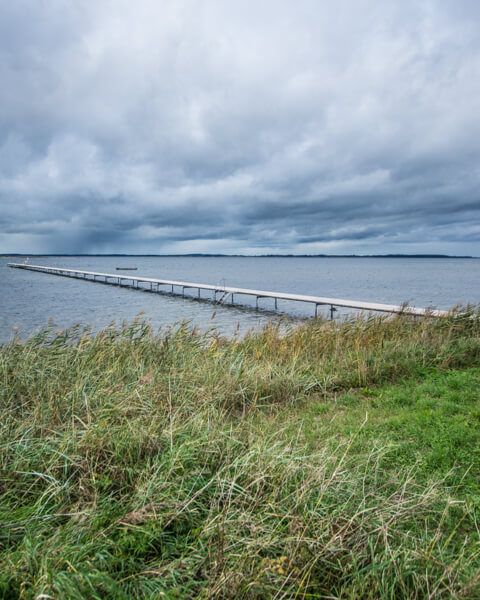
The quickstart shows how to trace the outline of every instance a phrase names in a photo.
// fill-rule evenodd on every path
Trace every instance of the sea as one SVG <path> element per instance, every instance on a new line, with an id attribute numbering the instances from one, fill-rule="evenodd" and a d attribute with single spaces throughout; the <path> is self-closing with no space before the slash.
<path id="1" fill-rule="evenodd" d="M 300 294 L 400 305 L 405 302 L 413 306 L 444 309 L 480 303 L 480 259 L 470 258 L 315 257 L 160 256 L 156 257 L 123 256 L 70 256 L 62 257 L 30 258 L 29 263 L 116 274 L 117 267 L 137 269 L 123 273 L 154 278 Z M 139 317 L 149 322 L 156 331 L 184 321 L 203 330 L 216 329 L 222 336 L 242 335 L 247 331 L 261 327 L 272 320 L 292 321 L 311 318 L 314 314 L 314 305 L 296 302 L 278 301 L 278 310 L 274 309 L 274 299 L 259 299 L 259 310 L 255 309 L 255 298 L 235 296 L 235 306 L 214 304 L 211 292 L 202 291 L 201 300 L 197 300 L 197 290 L 185 290 L 185 297 L 62 277 L 8 267 L 8 263 L 24 261 L 16 258 L 0 258 L 0 344 L 8 343 L 15 337 L 25 339 L 50 324 L 63 329 L 79 324 L 97 331 L 114 323 L 120 326 Z M 335 319 L 342 319 L 353 312 L 348 309 L 339 309 L 335 314 Z M 329 317 L 328 308 L 319 308 L 319 313 Z"/>

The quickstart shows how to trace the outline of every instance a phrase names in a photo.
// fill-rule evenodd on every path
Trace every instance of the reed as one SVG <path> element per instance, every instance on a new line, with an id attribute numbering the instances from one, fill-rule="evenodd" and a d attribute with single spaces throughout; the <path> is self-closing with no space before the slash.
<path id="1" fill-rule="evenodd" d="M 23 343 L 16 339 L 0 348 L 0 598 L 476 598 L 480 596 L 480 537 L 476 519 L 480 502 L 479 403 L 480 314 L 469 307 L 444 319 L 364 317 L 333 325 L 320 319 L 297 325 L 278 323 L 240 338 L 224 339 L 214 330 L 202 334 L 185 322 L 156 333 L 142 320 L 95 334 L 80 326 L 60 332 L 53 325 Z"/>

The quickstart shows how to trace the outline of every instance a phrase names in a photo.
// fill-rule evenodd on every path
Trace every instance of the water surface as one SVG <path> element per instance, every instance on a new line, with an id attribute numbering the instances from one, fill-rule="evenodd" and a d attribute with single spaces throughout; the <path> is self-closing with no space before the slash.
<path id="1" fill-rule="evenodd" d="M 445 309 L 461 304 L 480 302 L 480 259 L 360 258 L 228 257 L 52 257 L 30 259 L 31 263 L 76 269 L 115 273 L 116 267 L 137 267 L 136 271 L 126 274 L 203 283 L 394 304 L 400 304 L 407 301 L 412 305 Z M 260 299 L 259 304 L 268 311 L 254 311 L 255 298 L 235 296 L 246 307 L 223 307 L 207 302 L 202 302 L 55 276 L 6 267 L 16 259 L 0 259 L 0 344 L 11 340 L 13 327 L 24 338 L 53 319 L 60 328 L 79 323 L 91 325 L 97 330 L 113 322 L 132 321 L 141 311 L 154 327 L 167 326 L 185 319 L 204 328 L 215 327 L 222 333 L 227 335 L 262 325 L 275 316 L 273 299 Z M 314 315 L 314 306 L 308 304 L 279 301 L 278 312 L 301 318 Z M 348 313 L 348 309 L 338 309 L 337 319 Z M 201 292 L 205 298 L 212 296 L 206 292 Z"/>

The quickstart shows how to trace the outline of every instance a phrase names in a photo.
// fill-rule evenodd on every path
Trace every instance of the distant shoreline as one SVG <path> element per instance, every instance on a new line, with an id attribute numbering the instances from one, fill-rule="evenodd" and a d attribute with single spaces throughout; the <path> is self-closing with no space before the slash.
<path id="1" fill-rule="evenodd" d="M 28 257 L 35 258 L 68 257 L 112 257 L 124 258 L 131 257 L 135 258 L 150 257 L 189 257 L 193 258 L 198 257 L 204 258 L 215 257 L 250 258 L 385 258 L 389 259 L 404 258 L 433 259 L 476 259 L 480 258 L 475 256 L 465 255 L 421 254 L 347 254 L 343 255 L 327 254 L 259 254 L 255 255 L 233 254 L 196 253 L 178 254 L 38 254 L 26 253 L 22 254 L 16 253 L 5 253 L 0 256 L 0 258 L 24 258 Z"/>

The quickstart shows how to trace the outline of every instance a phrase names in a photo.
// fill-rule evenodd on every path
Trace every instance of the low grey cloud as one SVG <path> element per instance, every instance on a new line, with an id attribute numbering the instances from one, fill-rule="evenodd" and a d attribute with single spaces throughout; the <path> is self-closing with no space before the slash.
<path id="1" fill-rule="evenodd" d="M 0 252 L 100 252 L 351 253 L 425 252 L 480 255 L 480 4 L 468 0 L 416 1 L 342 0 L 335 2 L 265 0 L 241 2 L 177 0 L 130 2 L 126 0 L 87 2 L 21 0 L 0 5 Z"/>

